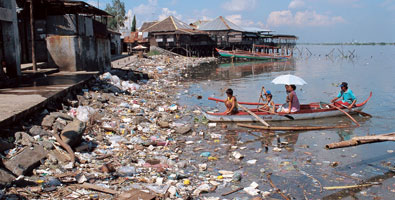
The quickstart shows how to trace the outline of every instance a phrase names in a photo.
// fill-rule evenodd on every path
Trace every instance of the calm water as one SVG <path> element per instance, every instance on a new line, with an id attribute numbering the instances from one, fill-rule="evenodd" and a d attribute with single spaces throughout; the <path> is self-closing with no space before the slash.
<path id="1" fill-rule="evenodd" d="M 395 46 L 297 46 L 303 52 L 302 56 L 296 55 L 293 61 L 281 62 L 250 62 L 201 66 L 189 69 L 184 72 L 187 79 L 187 90 L 180 95 L 180 103 L 194 109 L 196 105 L 208 109 L 226 110 L 223 105 L 207 100 L 207 96 L 225 99 L 225 93 L 226 88 L 232 88 L 239 101 L 249 101 L 256 102 L 262 85 L 272 91 L 275 103 L 284 103 L 286 94 L 283 85 L 275 85 L 270 82 L 279 75 L 292 74 L 303 78 L 309 84 L 302 86 L 298 86 L 296 91 L 301 103 L 305 103 L 321 101 L 329 102 L 339 91 L 337 85 L 343 81 L 347 82 L 360 102 L 364 101 L 372 90 L 373 96 L 363 111 L 373 115 L 372 119 L 355 116 L 362 126 L 355 128 L 297 132 L 277 132 L 280 141 L 288 142 L 287 147 L 280 152 L 273 152 L 272 148 L 279 143 L 273 133 L 253 132 L 244 129 L 238 128 L 233 124 L 227 124 L 229 130 L 221 130 L 220 125 L 215 128 L 207 128 L 201 127 L 206 133 L 222 133 L 220 142 L 213 143 L 212 139 L 206 137 L 193 139 L 200 139 L 199 146 L 204 146 L 206 151 L 210 151 L 218 156 L 220 160 L 211 164 L 214 170 L 241 170 L 243 177 L 240 186 L 248 186 L 253 180 L 259 184 L 259 189 L 266 191 L 271 189 L 266 176 L 260 172 L 261 167 L 273 174 L 272 179 L 276 186 L 297 199 L 312 198 L 330 199 L 335 198 L 352 198 L 371 199 L 377 196 L 386 199 L 392 199 L 395 195 L 395 180 L 394 176 L 395 150 L 394 142 L 386 142 L 363 145 L 341 149 L 327 150 L 323 147 L 329 143 L 345 140 L 358 136 L 395 132 Z M 329 119 L 286 122 L 271 124 L 280 126 L 295 125 L 334 125 L 342 123 L 351 123 L 347 117 L 327 118 Z M 359 189 L 327 190 L 320 191 L 319 185 L 312 177 L 319 181 L 322 186 L 336 186 L 360 184 L 364 182 L 370 182 L 379 181 L 381 185 Z M 228 155 L 231 150 L 225 148 L 228 144 L 247 148 L 237 150 L 246 156 L 240 163 L 230 160 Z M 354 52 L 355 58 L 341 58 L 339 50 L 347 54 Z M 245 162 L 252 159 L 257 159 L 257 165 L 249 165 Z M 228 198 L 247 195 L 241 192 L 228 196 Z M 226 189 L 219 187 L 216 194 L 222 194 Z M 307 58 L 306 48 L 313 54 Z M 338 166 L 334 167 L 329 164 L 338 161 Z M 196 99 L 197 95 L 204 96 L 201 100 Z M 277 193 L 270 197 L 281 198 Z M 333 55 L 325 57 L 332 51 Z M 270 148 L 265 152 L 267 144 Z M 195 148 L 192 144 L 191 149 Z"/>

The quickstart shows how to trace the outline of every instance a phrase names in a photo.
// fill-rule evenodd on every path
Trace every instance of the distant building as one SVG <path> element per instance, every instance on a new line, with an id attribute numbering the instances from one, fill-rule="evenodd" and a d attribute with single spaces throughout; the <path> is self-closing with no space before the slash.
<path id="1" fill-rule="evenodd" d="M 154 23 L 149 26 L 149 24 L 146 24 L 147 28 L 142 28 L 141 33 L 148 33 L 148 39 L 151 46 L 155 46 L 174 52 L 184 55 L 189 56 L 212 56 L 215 44 L 206 32 L 193 28 L 187 24 L 172 16 L 170 16 L 165 19 L 159 22 Z"/>
<path id="2" fill-rule="evenodd" d="M 249 32 L 240 27 L 221 16 L 220 16 L 215 19 L 211 21 L 202 24 L 197 28 L 210 34 L 211 39 L 214 40 L 218 48 L 225 49 L 246 49 L 244 50 L 250 49 L 254 42 L 258 40 L 259 36 L 256 32 Z"/>
<path id="3" fill-rule="evenodd" d="M 254 51 L 269 53 L 278 53 L 284 55 L 289 55 L 293 53 L 293 49 L 296 43 L 297 36 L 290 35 L 270 34 L 274 31 L 259 29 L 255 28 L 246 30 L 246 29 L 240 27 L 221 16 L 211 21 L 202 23 L 196 27 L 200 30 L 205 31 L 210 35 L 211 39 L 215 41 L 217 48 L 231 50 L 236 49 Z"/>

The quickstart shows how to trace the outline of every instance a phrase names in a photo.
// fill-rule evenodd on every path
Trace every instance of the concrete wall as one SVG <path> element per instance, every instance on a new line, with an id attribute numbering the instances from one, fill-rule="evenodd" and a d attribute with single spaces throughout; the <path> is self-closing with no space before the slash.
<path id="1" fill-rule="evenodd" d="M 11 77 L 15 77 L 21 75 L 20 62 L 20 48 L 18 27 L 17 20 L 16 8 L 16 4 L 15 0 L 0 0 L 0 4 L 2 15 L 0 22 L 0 30 L 2 33 L 2 37 L 3 49 L 4 59 L 6 63 L 7 75 Z"/>
<path id="2" fill-rule="evenodd" d="M 49 54 L 48 65 L 52 67 L 58 67 L 60 71 L 99 71 L 103 72 L 107 68 L 111 67 L 110 47 L 110 43 L 108 39 L 95 38 L 91 37 L 81 36 L 53 36 L 47 36 L 47 46 Z"/>

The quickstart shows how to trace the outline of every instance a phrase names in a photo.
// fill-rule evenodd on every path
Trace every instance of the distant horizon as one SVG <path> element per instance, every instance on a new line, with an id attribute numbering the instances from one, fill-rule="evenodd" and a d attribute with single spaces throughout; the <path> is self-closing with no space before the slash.
<path id="1" fill-rule="evenodd" d="M 193 22 L 199 20 L 212 20 L 219 16 L 222 16 L 243 28 L 257 28 L 273 30 L 277 34 L 286 34 L 298 36 L 300 42 L 318 43 L 316 42 L 339 43 L 354 41 L 377 41 L 389 43 L 395 42 L 395 0 L 377 0 L 373 1 L 363 0 L 287 0 L 280 1 L 260 0 L 220 0 L 214 1 L 210 0 L 192 1 L 170 0 L 120 0 L 125 3 L 125 8 L 128 18 L 125 22 L 125 27 L 131 27 L 131 21 L 136 14 L 137 24 L 137 28 L 141 26 L 143 22 L 157 20 L 161 20 L 171 15 L 187 23 Z M 111 3 L 112 0 L 84 0 L 85 2 L 104 10 L 107 3 Z"/>

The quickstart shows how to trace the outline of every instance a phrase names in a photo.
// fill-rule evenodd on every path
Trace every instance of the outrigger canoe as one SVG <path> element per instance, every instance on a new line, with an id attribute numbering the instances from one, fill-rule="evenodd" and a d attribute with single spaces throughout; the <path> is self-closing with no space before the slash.
<path id="1" fill-rule="evenodd" d="M 280 112 L 273 114 L 266 112 L 259 111 L 258 109 L 249 109 L 264 120 L 267 121 L 281 121 L 294 119 L 295 120 L 299 120 L 314 119 L 330 117 L 341 116 L 345 114 L 335 108 L 332 108 L 322 104 L 318 103 L 303 104 L 299 107 L 301 108 L 299 112 L 292 113 L 288 114 L 289 113 Z M 210 121 L 223 122 L 257 122 L 257 119 L 246 112 L 240 110 L 237 114 L 231 115 L 226 115 L 225 112 L 217 113 L 203 111 L 204 116 Z M 344 111 L 350 114 L 356 114 L 356 111 L 361 111 L 372 96 L 372 92 L 370 92 L 370 96 L 366 100 L 359 104 L 358 104 L 350 110 L 346 108 L 340 108 Z M 262 103 L 244 102 L 238 102 L 239 104 L 250 105 L 263 105 Z M 209 100 L 213 100 L 219 102 L 224 102 L 224 100 L 213 98 L 208 98 Z M 279 105 L 281 104 L 276 104 L 276 109 Z"/>
<path id="2" fill-rule="evenodd" d="M 253 53 L 248 51 L 238 50 L 233 51 L 229 51 L 218 49 L 215 50 L 223 57 L 238 58 L 254 59 L 261 60 L 282 60 L 290 58 L 291 56 L 280 55 L 274 54 L 263 53 L 257 52 Z"/>

